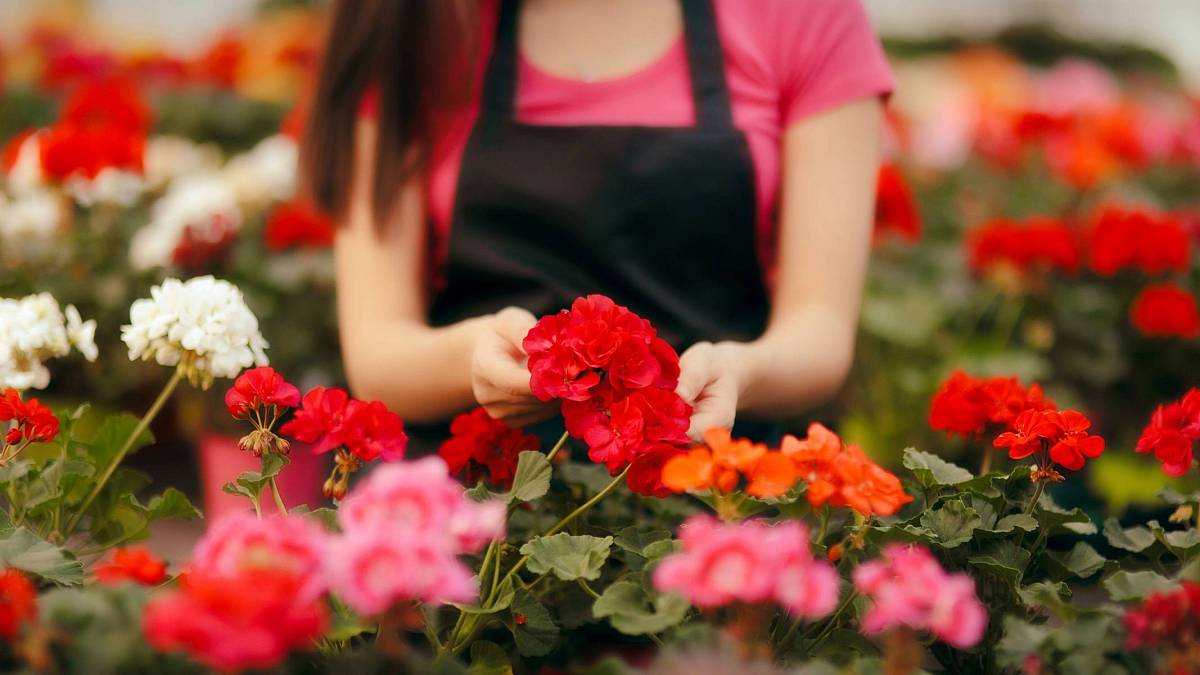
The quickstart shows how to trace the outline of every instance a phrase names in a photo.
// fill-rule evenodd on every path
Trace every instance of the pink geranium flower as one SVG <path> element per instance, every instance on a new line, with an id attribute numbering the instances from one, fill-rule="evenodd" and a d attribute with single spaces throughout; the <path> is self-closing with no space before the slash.
<path id="1" fill-rule="evenodd" d="M 340 539 L 336 552 L 330 556 L 331 577 L 334 589 L 338 596 L 357 612 L 369 616 L 381 614 L 397 603 L 405 601 L 419 601 L 432 604 L 470 601 L 476 597 L 478 590 L 470 571 L 439 538 L 436 532 L 422 532 L 410 529 L 368 528 L 353 530 Z"/>
<path id="2" fill-rule="evenodd" d="M 250 569 L 286 572 L 298 580 L 302 597 L 308 601 L 319 597 L 328 587 L 323 564 L 330 538 L 316 522 L 303 517 L 281 516 L 259 518 L 245 512 L 231 514 L 216 521 L 197 545 L 191 568 L 213 574 L 231 576 Z"/>

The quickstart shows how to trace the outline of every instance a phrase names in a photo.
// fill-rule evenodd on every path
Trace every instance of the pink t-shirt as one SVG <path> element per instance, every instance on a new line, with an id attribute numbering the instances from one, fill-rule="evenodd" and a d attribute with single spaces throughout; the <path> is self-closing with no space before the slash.
<path id="1" fill-rule="evenodd" d="M 779 190 L 782 134 L 791 124 L 856 99 L 889 94 L 894 83 L 886 58 L 859 0 L 714 0 L 735 126 L 745 133 L 756 172 L 759 233 L 765 259 L 770 260 Z M 639 125 L 673 127 L 694 125 L 694 111 L 683 35 L 662 56 L 635 73 L 616 79 L 587 82 L 563 78 L 541 70 L 524 58 L 519 58 L 516 121 L 539 125 Z M 434 251 L 442 251 L 449 230 L 463 150 L 479 112 L 478 87 L 472 104 L 441 119 L 445 126 L 434 139 L 428 171 L 427 208 L 436 238 Z M 486 0 L 484 7 L 481 55 L 485 61 L 493 43 L 498 0 Z"/>

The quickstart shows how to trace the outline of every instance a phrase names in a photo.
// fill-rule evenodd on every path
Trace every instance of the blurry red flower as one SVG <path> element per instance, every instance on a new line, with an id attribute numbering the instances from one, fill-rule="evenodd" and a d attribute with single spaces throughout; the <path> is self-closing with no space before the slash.
<path id="1" fill-rule="evenodd" d="M 474 482 L 477 470 L 486 470 L 487 478 L 492 484 L 506 488 L 511 486 L 520 452 L 539 450 L 540 441 L 537 436 L 509 426 L 502 421 L 491 418 L 483 408 L 477 408 L 469 412 L 456 416 L 450 426 L 451 437 L 440 446 L 439 454 L 446 462 L 452 475 L 456 475 L 466 470 L 466 479 L 468 483 Z"/>
<path id="2" fill-rule="evenodd" d="M 1134 450 L 1140 453 L 1152 453 L 1161 462 L 1164 473 L 1173 477 L 1183 476 L 1193 467 L 1193 443 L 1200 435 L 1200 389 L 1193 388 L 1180 400 L 1158 407 L 1140 436 Z"/>
<path id="3" fill-rule="evenodd" d="M 78 88 L 64 103 L 59 116 L 59 123 L 86 128 L 104 127 L 120 129 L 144 135 L 148 132 L 152 121 L 151 109 L 133 82 L 127 79 L 113 78 L 86 84 Z"/>
<path id="4" fill-rule="evenodd" d="M 921 219 L 912 191 L 903 175 L 894 164 L 885 163 L 881 165 L 878 173 L 874 230 L 874 237 L 878 241 L 891 232 L 909 242 L 919 240 L 921 233 Z"/>
<path id="5" fill-rule="evenodd" d="M 293 385 L 285 381 L 282 375 L 269 366 L 261 366 L 244 371 L 225 394 L 225 404 L 230 415 L 239 419 L 245 418 L 251 410 L 266 406 L 274 406 L 280 408 L 297 407 L 301 401 L 299 390 Z"/>
<path id="6" fill-rule="evenodd" d="M 1104 276 L 1111 276 L 1123 270 L 1135 269 L 1151 275 L 1172 271 L 1187 271 L 1191 255 L 1191 237 L 1180 219 L 1172 214 L 1157 212 L 1142 208 L 1108 204 L 1096 210 L 1091 217 L 1086 246 L 1092 271 Z"/>
<path id="7" fill-rule="evenodd" d="M 125 581 L 129 581 L 148 586 L 156 586 L 167 579 L 166 564 L 145 547 L 139 547 L 119 548 L 115 549 L 107 561 L 97 564 L 93 570 L 98 582 L 104 584 L 117 584 Z"/>
<path id="8" fill-rule="evenodd" d="M 989 424 L 1009 425 L 1025 410 L 1054 409 L 1054 403 L 1045 398 L 1040 385 L 1034 384 L 1025 389 L 1015 377 L 976 378 L 958 369 L 934 392 L 928 420 L 931 428 L 953 434 L 968 436 L 983 432 Z"/>
<path id="9" fill-rule="evenodd" d="M 40 156 L 43 172 L 52 179 L 62 180 L 75 175 L 93 179 L 102 169 L 112 168 L 138 172 L 142 171 L 145 140 L 144 132 L 105 122 L 85 126 L 69 123 L 60 123 L 45 130 L 39 137 Z"/>
<path id="10" fill-rule="evenodd" d="M 223 576 L 193 571 L 180 579 L 178 589 L 153 597 L 144 608 L 143 631 L 146 639 L 155 649 L 166 652 L 182 651 L 206 666 L 219 671 L 238 671 L 250 669 L 267 669 L 277 665 L 292 651 L 308 649 L 323 633 L 328 622 L 326 610 L 320 601 L 300 600 L 300 582 L 293 576 L 281 570 L 248 569 L 234 576 Z"/>
<path id="11" fill-rule="evenodd" d="M 1144 287 L 1138 294 L 1131 305 L 1130 316 L 1131 322 L 1141 334 L 1151 337 L 1170 337 L 1193 338 L 1200 334 L 1200 315 L 1195 298 L 1185 290 L 1173 284 L 1161 284 Z"/>
<path id="12" fill-rule="evenodd" d="M 237 240 L 239 230 L 236 223 L 229 213 L 222 212 L 212 213 L 206 220 L 192 223 L 185 226 L 176 246 L 171 252 L 171 261 L 176 266 L 197 272 L 206 270 L 215 262 L 227 258 Z"/>
<path id="13" fill-rule="evenodd" d="M 667 462 L 677 456 L 683 455 L 686 451 L 678 446 L 664 443 L 655 445 L 634 457 L 631 462 L 627 480 L 627 484 L 630 490 L 636 494 L 661 498 L 669 496 L 675 492 L 664 484 L 662 479 L 663 469 Z"/>
<path id="14" fill-rule="evenodd" d="M 1073 232 L 1059 220 L 1047 217 L 1032 217 L 1019 221 L 996 219 L 988 222 L 972 231 L 967 238 L 970 265 L 979 274 L 998 264 L 1008 264 L 1024 273 L 1034 269 L 1052 269 L 1075 274 L 1079 265 L 1079 247 Z"/>
<path id="15" fill-rule="evenodd" d="M 1127 634 L 1125 648 L 1132 650 L 1153 650 L 1160 666 L 1156 672 L 1184 675 L 1195 672 L 1196 641 L 1200 633 L 1200 584 L 1185 580 L 1175 589 L 1152 593 L 1142 601 L 1141 605 L 1127 610 L 1123 618 Z"/>
<path id="16" fill-rule="evenodd" d="M 246 46 L 240 36 L 230 31 L 216 39 L 191 66 L 196 80 L 227 89 L 232 88 L 237 84 L 239 74 L 246 52 Z"/>
<path id="17" fill-rule="evenodd" d="M 268 218 L 265 228 L 265 242 L 268 250 L 281 250 L 293 247 L 327 248 L 332 244 L 334 227 L 332 221 L 320 211 L 316 205 L 307 200 L 294 200 L 282 204 L 275 208 Z"/>
<path id="18" fill-rule="evenodd" d="M 37 594 L 34 585 L 19 569 L 9 568 L 0 572 L 0 636 L 10 641 L 16 639 L 22 627 L 36 618 L 37 612 Z"/>

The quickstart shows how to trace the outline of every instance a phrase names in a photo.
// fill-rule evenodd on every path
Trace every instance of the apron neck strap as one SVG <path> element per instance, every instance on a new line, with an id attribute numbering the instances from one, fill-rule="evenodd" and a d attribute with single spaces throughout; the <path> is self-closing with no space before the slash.
<path id="1" fill-rule="evenodd" d="M 684 36 L 697 128 L 733 128 L 731 106 L 724 68 L 724 56 L 713 7 L 712 0 L 680 0 L 684 18 Z M 494 122 L 514 119 L 518 63 L 518 19 L 520 0 L 501 0 L 495 42 L 489 60 L 483 85 L 481 118 Z"/>

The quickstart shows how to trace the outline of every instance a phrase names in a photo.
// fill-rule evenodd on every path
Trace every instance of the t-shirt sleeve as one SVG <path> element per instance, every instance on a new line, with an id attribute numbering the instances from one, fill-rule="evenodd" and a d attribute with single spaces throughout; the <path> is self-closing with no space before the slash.
<path id="1" fill-rule="evenodd" d="M 785 126 L 859 98 L 890 95 L 894 85 L 893 75 L 881 45 L 860 0 L 783 0 L 775 9 L 776 19 L 766 27 L 775 46 L 773 57 L 780 77 L 780 95 L 781 117 Z"/>

